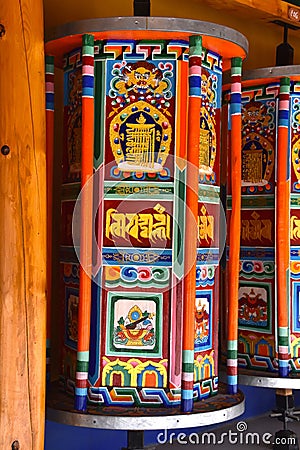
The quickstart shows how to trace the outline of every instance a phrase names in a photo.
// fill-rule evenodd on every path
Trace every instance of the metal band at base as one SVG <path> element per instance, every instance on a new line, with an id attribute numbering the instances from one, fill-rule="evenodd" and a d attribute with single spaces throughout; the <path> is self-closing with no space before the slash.
<path id="1" fill-rule="evenodd" d="M 127 430 L 150 430 L 167 429 L 188 428 L 199 427 L 224 422 L 235 418 L 243 414 L 245 408 L 244 401 L 230 407 L 214 411 L 203 413 L 196 413 L 160 416 L 140 416 L 134 417 L 110 416 L 90 415 L 58 410 L 47 408 L 47 420 L 58 422 L 68 425 L 104 429 Z"/>
<path id="2" fill-rule="evenodd" d="M 259 387 L 271 388 L 288 389 L 300 389 L 300 377 L 296 378 L 284 377 L 285 378 L 278 377 L 274 377 L 262 375 L 261 376 L 257 375 L 239 374 L 239 384 L 244 385 Z"/>
<path id="3" fill-rule="evenodd" d="M 249 370 L 248 373 L 239 371 L 238 376 L 238 383 L 240 388 L 243 385 L 247 386 L 262 387 L 267 388 L 290 389 L 295 389 L 300 390 L 300 379 L 299 375 L 290 376 L 282 378 L 274 374 L 273 377 L 270 373 L 266 374 L 265 372 L 259 373 L 256 371 L 251 374 Z M 220 382 L 225 382 L 227 378 L 225 366 L 221 366 L 220 370 L 219 377 Z"/>

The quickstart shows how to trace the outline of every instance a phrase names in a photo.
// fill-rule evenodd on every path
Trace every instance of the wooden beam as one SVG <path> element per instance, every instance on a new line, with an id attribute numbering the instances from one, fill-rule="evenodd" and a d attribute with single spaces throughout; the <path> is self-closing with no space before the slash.
<path id="1" fill-rule="evenodd" d="M 273 16 L 280 17 L 288 10 L 288 4 L 280 0 L 265 1 L 257 0 L 234 0 L 230 2 L 237 8 L 240 7 L 246 7 L 250 9 L 254 10 L 254 12 L 262 13 Z"/>
<path id="2" fill-rule="evenodd" d="M 281 0 L 264 1 L 258 0 L 201 0 L 202 3 L 209 5 L 213 9 L 231 12 L 244 17 L 259 20 L 269 21 L 279 19 L 291 24 L 292 25 L 300 26 L 300 23 L 295 23 L 295 18 L 291 18 L 290 8 L 292 7 L 299 10 L 299 8 L 293 5 Z"/>
<path id="3" fill-rule="evenodd" d="M 1 0 L 0 5 L 0 103 L 1 107 L 0 120 L 0 431 L 0 448 L 10 450 L 13 446 L 22 450 L 40 450 L 44 449 L 45 373 L 46 260 L 46 194 L 44 63 L 43 40 L 43 13 L 41 0 Z"/>

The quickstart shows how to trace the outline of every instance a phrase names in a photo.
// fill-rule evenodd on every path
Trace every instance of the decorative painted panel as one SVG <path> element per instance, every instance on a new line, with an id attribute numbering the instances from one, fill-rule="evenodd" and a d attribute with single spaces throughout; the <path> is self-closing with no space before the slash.
<path id="1" fill-rule="evenodd" d="M 62 204 L 62 236 L 61 259 L 66 270 L 74 266 L 81 253 L 72 247 L 74 233 L 80 234 L 80 229 L 72 218 L 79 193 L 82 164 L 82 140 L 83 104 L 86 98 L 94 98 L 94 175 L 93 179 L 95 235 L 94 239 L 97 245 L 94 249 L 90 328 L 91 335 L 89 352 L 78 351 L 80 373 L 88 373 L 88 396 L 90 401 L 102 404 L 127 406 L 128 402 L 137 406 L 177 405 L 181 400 L 182 374 L 182 344 L 184 301 L 183 280 L 186 272 L 183 247 L 187 217 L 186 202 L 188 111 L 188 75 L 189 41 L 177 39 L 106 39 L 94 41 L 94 91 L 92 87 L 92 60 L 90 54 L 82 55 L 82 50 L 76 50 L 65 56 L 64 142 Z M 199 181 L 197 230 L 198 234 L 195 289 L 194 360 L 194 382 L 190 390 L 195 401 L 217 394 L 218 321 L 220 238 L 220 152 L 222 56 L 203 47 L 201 62 L 201 93 L 202 105 L 195 123 L 199 133 Z M 76 331 L 78 315 L 78 278 L 75 284 L 67 284 L 65 290 L 65 342 L 63 362 L 65 382 L 69 387 L 74 381 L 74 354 L 78 346 Z M 76 392 L 81 392 L 82 379 L 76 378 Z"/>
<path id="2" fill-rule="evenodd" d="M 64 101 L 64 141 L 65 151 L 63 154 L 63 182 L 73 182 L 80 181 L 81 173 L 81 154 L 82 132 L 82 116 L 81 112 L 82 104 L 82 85 L 81 62 L 81 52 L 76 50 L 66 58 L 66 64 L 64 76 L 64 84 L 65 88 Z"/>
<path id="3" fill-rule="evenodd" d="M 106 58 L 106 65 L 105 69 L 106 81 L 105 114 L 107 118 L 105 129 L 105 148 L 106 180 L 120 180 L 125 179 L 153 181 L 168 181 L 173 177 L 174 163 L 174 158 L 167 158 L 174 155 L 175 104 L 176 100 L 175 93 L 177 78 L 176 69 L 177 65 L 176 56 L 172 51 L 173 45 L 180 49 L 180 54 L 186 51 L 187 43 L 183 42 L 150 41 L 146 42 L 127 41 L 123 42 L 106 42 L 96 59 Z M 115 59 L 107 57 L 110 51 L 116 52 L 117 47 L 122 56 Z M 164 53 L 166 46 L 170 52 Z"/>
<path id="4" fill-rule="evenodd" d="M 270 284 L 262 283 L 241 282 L 239 290 L 239 317 L 238 321 L 239 325 L 239 329 L 259 331 L 270 333 L 271 331 L 272 314 L 271 303 L 271 288 Z"/>
<path id="5" fill-rule="evenodd" d="M 162 294 L 157 294 L 143 293 L 142 296 L 134 292 L 119 293 L 109 292 L 108 297 L 107 320 L 107 355 L 114 355 L 122 353 L 132 357 L 136 354 L 151 355 L 157 357 L 162 357 Z"/>
<path id="6" fill-rule="evenodd" d="M 239 305 L 239 366 L 244 369 L 257 370 L 268 372 L 278 372 L 280 364 L 288 367 L 287 372 L 299 372 L 299 359 L 298 350 L 300 335 L 298 320 L 299 305 L 298 298 L 300 219 L 299 209 L 300 205 L 299 193 L 300 165 L 299 159 L 300 139 L 300 90 L 299 75 L 286 80 L 289 100 L 289 110 L 284 110 L 279 121 L 279 109 L 281 81 L 279 76 L 266 76 L 262 80 L 258 78 L 242 82 L 242 190 L 241 233 Z M 275 264 L 278 257 L 280 234 L 286 239 L 290 254 L 290 267 L 286 274 L 288 289 L 284 311 L 288 318 L 288 326 L 283 328 L 279 323 L 280 309 L 283 303 L 278 303 L 278 269 Z M 290 190 L 286 195 L 285 201 L 289 208 L 285 210 L 285 205 L 278 202 L 278 165 L 283 163 L 278 161 L 280 127 L 283 115 L 288 127 L 288 157 L 286 180 L 291 179 Z M 278 214 L 279 210 L 288 211 L 289 231 L 278 227 Z M 231 210 L 230 173 L 229 169 L 227 184 L 228 191 L 227 204 L 227 217 L 230 224 Z M 228 93 L 225 88 L 224 103 L 228 100 Z M 282 356 L 283 347 L 286 354 Z M 227 136 L 224 142 L 231 137 Z"/>
<path id="7" fill-rule="evenodd" d="M 213 299 L 211 290 L 196 290 L 195 313 L 195 352 L 200 352 L 206 350 L 210 350 L 212 347 L 212 327 L 213 305 Z"/>

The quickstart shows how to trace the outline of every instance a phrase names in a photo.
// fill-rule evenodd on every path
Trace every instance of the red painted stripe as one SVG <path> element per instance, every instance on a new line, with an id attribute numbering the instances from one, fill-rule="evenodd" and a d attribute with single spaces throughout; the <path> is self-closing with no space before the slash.
<path id="1" fill-rule="evenodd" d="M 202 57 L 197 56 L 193 56 L 189 58 L 189 67 L 196 66 L 201 66 L 202 59 L 200 58 Z"/>
<path id="2" fill-rule="evenodd" d="M 90 56 L 83 56 L 82 59 L 82 65 L 85 65 L 94 66 L 94 57 Z"/>
<path id="3" fill-rule="evenodd" d="M 278 353 L 278 359 L 283 360 L 288 360 L 290 359 L 290 355 L 287 353 Z"/>
<path id="4" fill-rule="evenodd" d="M 47 74 L 46 72 L 45 77 L 45 81 L 48 82 L 52 82 L 53 84 L 54 80 L 54 74 L 49 74 L 49 73 Z"/>
<path id="5" fill-rule="evenodd" d="M 281 93 L 279 97 L 281 101 L 282 100 L 289 100 L 290 95 L 288 94 L 290 93 Z M 279 103 L 279 107 L 280 109 L 280 105 Z"/>
<path id="6" fill-rule="evenodd" d="M 185 390 L 193 390 L 194 384 L 194 382 L 193 381 L 189 381 L 183 380 L 182 383 L 182 389 Z"/>
<path id="7" fill-rule="evenodd" d="M 230 375 L 236 375 L 238 374 L 238 370 L 237 366 L 233 367 L 231 366 L 227 366 L 227 374 Z"/>
<path id="8" fill-rule="evenodd" d="M 78 388 L 86 388 L 88 385 L 87 379 L 80 380 L 76 379 L 75 382 L 75 386 Z"/>

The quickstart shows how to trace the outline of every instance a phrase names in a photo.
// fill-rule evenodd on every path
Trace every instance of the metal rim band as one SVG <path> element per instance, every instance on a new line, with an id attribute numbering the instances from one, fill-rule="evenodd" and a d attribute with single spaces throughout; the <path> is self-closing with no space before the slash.
<path id="1" fill-rule="evenodd" d="M 213 41 L 212 50 L 216 51 L 223 46 L 223 50 L 228 53 L 227 57 L 240 56 L 245 57 L 248 52 L 248 42 L 245 36 L 239 32 L 231 28 L 213 23 L 209 22 L 179 18 L 155 17 L 128 17 L 121 17 L 101 18 L 84 20 L 68 23 L 57 27 L 49 31 L 45 36 L 46 44 L 46 53 L 49 44 L 58 40 L 62 41 L 67 38 L 79 36 L 85 33 L 90 33 L 94 34 L 96 39 L 101 37 L 101 33 L 113 35 L 113 38 L 117 38 L 116 32 L 119 39 L 121 38 L 119 33 L 123 31 L 142 34 L 144 32 L 170 33 L 170 37 L 175 34 L 182 34 L 182 39 L 196 33 Z M 226 42 L 232 45 L 231 51 L 224 45 Z"/>
<path id="2" fill-rule="evenodd" d="M 300 378 L 291 378 L 275 377 L 264 375 L 254 375 L 242 374 L 240 373 L 238 378 L 239 380 L 239 384 L 257 387 L 271 388 L 286 389 L 300 389 Z"/>
<path id="3" fill-rule="evenodd" d="M 245 71 L 242 75 L 242 86 L 254 85 L 261 82 L 265 83 L 279 81 L 283 77 L 288 77 L 292 80 L 300 80 L 300 65 L 292 65 L 288 66 L 277 66 L 271 67 L 261 68 Z M 229 88 L 230 82 L 230 74 L 226 73 L 223 78 L 223 85 L 225 89 Z"/>
<path id="4" fill-rule="evenodd" d="M 128 30 L 138 30 L 174 32 L 182 32 L 191 34 L 195 33 L 227 40 L 239 45 L 247 54 L 248 50 L 248 42 L 245 36 L 239 32 L 229 27 L 209 22 L 203 21 L 180 18 L 154 17 L 131 17 L 117 17 L 90 19 L 72 22 L 57 27 L 48 33 L 46 33 L 46 42 L 55 39 L 59 39 L 63 37 L 90 32 Z"/>
<path id="5" fill-rule="evenodd" d="M 214 411 L 197 413 L 160 416 L 139 416 L 135 417 L 131 416 L 107 416 L 83 414 L 55 409 L 51 408 L 47 408 L 47 420 L 61 423 L 68 425 L 104 429 L 127 430 L 152 430 L 167 429 L 188 428 L 199 427 L 224 422 L 235 418 L 243 414 L 245 407 L 245 399 L 237 404 L 229 407 Z"/>
<path id="6" fill-rule="evenodd" d="M 293 65 L 289 66 L 277 66 L 257 69 L 253 70 L 245 71 L 242 77 L 242 81 L 246 81 L 264 79 L 270 79 L 274 78 L 279 79 L 283 77 L 290 77 L 292 80 L 294 76 L 295 77 L 300 78 L 300 65 Z"/>
<path id="7" fill-rule="evenodd" d="M 245 385 L 249 386 L 269 388 L 288 389 L 300 389 L 300 380 L 299 375 L 295 374 L 291 376 L 287 377 L 279 377 L 278 375 L 264 372 L 258 373 L 258 371 L 251 373 L 245 369 L 239 370 L 238 377 L 239 386 Z M 226 382 L 226 376 L 225 367 L 221 365 L 219 376 L 220 381 Z"/>

